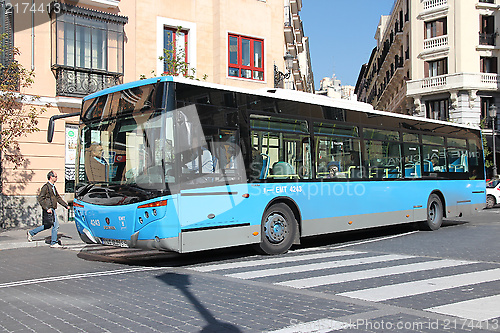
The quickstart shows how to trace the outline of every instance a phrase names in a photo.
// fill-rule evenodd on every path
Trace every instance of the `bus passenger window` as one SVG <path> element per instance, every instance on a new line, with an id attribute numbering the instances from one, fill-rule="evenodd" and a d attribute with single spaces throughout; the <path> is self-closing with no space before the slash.
<path id="1" fill-rule="evenodd" d="M 367 159 L 369 174 L 369 178 L 383 179 L 384 178 L 400 178 L 402 174 L 401 169 L 401 151 L 399 143 L 371 140 L 366 140 L 365 144 L 367 155 Z"/>
<path id="2" fill-rule="evenodd" d="M 325 137 L 321 138 L 318 138 L 316 142 L 317 151 L 316 158 L 316 177 L 321 179 L 344 178 L 361 178 L 360 171 L 360 143 L 358 139 L 354 139 L 338 137 Z"/>
<path id="3" fill-rule="evenodd" d="M 249 175 L 251 179 L 293 179 L 306 178 L 310 177 L 311 172 L 310 143 L 307 122 L 303 120 L 290 119 L 286 119 L 275 117 L 262 117 L 255 115 L 251 115 L 251 125 L 252 129 L 251 136 L 253 153 L 250 165 Z"/>
<path id="4" fill-rule="evenodd" d="M 320 179 L 345 178 L 362 178 L 361 159 L 361 152 L 359 134 L 359 128 L 355 126 L 348 126 L 343 124 L 331 123 L 314 123 L 315 143 L 316 171 L 316 178 Z"/>
<path id="5" fill-rule="evenodd" d="M 434 173 L 439 172 L 446 172 L 446 156 L 444 147 L 437 146 L 423 145 L 423 174 L 427 175 L 432 172 Z"/>
<path id="6" fill-rule="evenodd" d="M 468 163 L 468 152 L 466 149 L 451 147 L 449 147 L 447 151 L 448 162 L 448 166 L 449 172 L 469 172 Z"/>
<path id="7" fill-rule="evenodd" d="M 448 171 L 451 172 L 468 173 L 469 171 L 468 159 L 467 142 L 465 139 L 453 138 L 448 138 L 447 141 L 448 147 L 447 151 L 448 165 Z"/>
<path id="8" fill-rule="evenodd" d="M 469 174 L 469 179 L 484 179 L 484 172 L 483 161 L 481 157 L 482 155 L 482 144 L 480 140 L 469 140 L 469 154 L 468 158 Z"/>
<path id="9" fill-rule="evenodd" d="M 403 145 L 404 149 L 404 154 L 405 158 L 404 167 L 404 178 L 422 178 L 421 165 L 421 160 L 420 147 L 418 144 L 410 143 L 406 143 Z"/>

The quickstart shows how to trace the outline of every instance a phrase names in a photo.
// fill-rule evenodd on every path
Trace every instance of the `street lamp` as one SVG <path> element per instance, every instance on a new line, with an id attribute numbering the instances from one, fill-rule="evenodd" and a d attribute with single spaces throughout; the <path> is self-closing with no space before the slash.
<path id="1" fill-rule="evenodd" d="M 284 79 L 288 79 L 291 75 L 291 71 L 293 66 L 294 57 L 287 51 L 284 57 L 285 62 L 285 66 L 288 71 L 285 75 L 282 71 L 279 71 L 278 65 L 277 67 L 275 63 L 274 65 L 274 88 L 278 88 L 280 84 Z"/>
<path id="2" fill-rule="evenodd" d="M 489 115 L 492 119 L 492 129 L 493 149 L 493 178 L 497 178 L 497 174 L 496 153 L 495 132 L 495 128 L 497 113 L 497 108 L 493 103 L 489 108 Z"/>
<path id="3" fill-rule="evenodd" d="M 290 54 L 291 53 L 287 51 L 284 57 L 285 62 L 285 66 L 289 72 L 290 74 L 293 66 L 294 56 Z"/>

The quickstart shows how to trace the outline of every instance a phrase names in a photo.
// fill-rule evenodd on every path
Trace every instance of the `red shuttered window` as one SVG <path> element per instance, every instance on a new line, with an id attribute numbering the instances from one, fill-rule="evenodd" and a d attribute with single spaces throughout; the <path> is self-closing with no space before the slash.
<path id="1" fill-rule="evenodd" d="M 228 47 L 228 75 L 231 77 L 236 77 L 253 80 L 264 81 L 264 43 L 262 39 L 247 37 L 233 34 L 229 34 Z"/>

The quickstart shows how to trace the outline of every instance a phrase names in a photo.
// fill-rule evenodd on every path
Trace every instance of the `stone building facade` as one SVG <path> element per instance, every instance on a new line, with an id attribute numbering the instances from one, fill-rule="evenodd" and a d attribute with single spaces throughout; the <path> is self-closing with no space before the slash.
<path id="1" fill-rule="evenodd" d="M 382 16 L 375 35 L 377 43 L 367 63 L 361 68 L 356 87 L 357 99 L 371 104 L 377 109 L 429 118 L 479 126 L 483 126 L 491 144 L 491 119 L 488 114 L 491 106 L 500 103 L 498 60 L 500 53 L 498 34 L 498 26 L 500 18 L 500 5 L 497 0 L 396 0 L 390 15 Z"/>

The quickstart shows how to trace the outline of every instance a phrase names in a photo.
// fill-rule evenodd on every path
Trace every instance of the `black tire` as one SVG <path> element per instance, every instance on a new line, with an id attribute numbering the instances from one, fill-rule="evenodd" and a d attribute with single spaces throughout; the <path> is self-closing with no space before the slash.
<path id="1" fill-rule="evenodd" d="M 439 196 L 435 194 L 431 194 L 429 197 L 427 207 L 427 220 L 420 224 L 422 230 L 426 230 L 431 231 L 437 230 L 441 227 L 443 219 L 443 204 Z"/>
<path id="2" fill-rule="evenodd" d="M 486 208 L 493 208 L 496 204 L 496 200 L 494 196 L 492 195 L 487 195 L 486 202 Z"/>
<path id="3" fill-rule="evenodd" d="M 259 248 L 264 253 L 273 255 L 287 252 L 293 244 L 298 228 L 297 222 L 293 213 L 289 206 L 283 203 L 278 203 L 268 208 L 264 213 L 261 224 L 261 240 Z"/>

